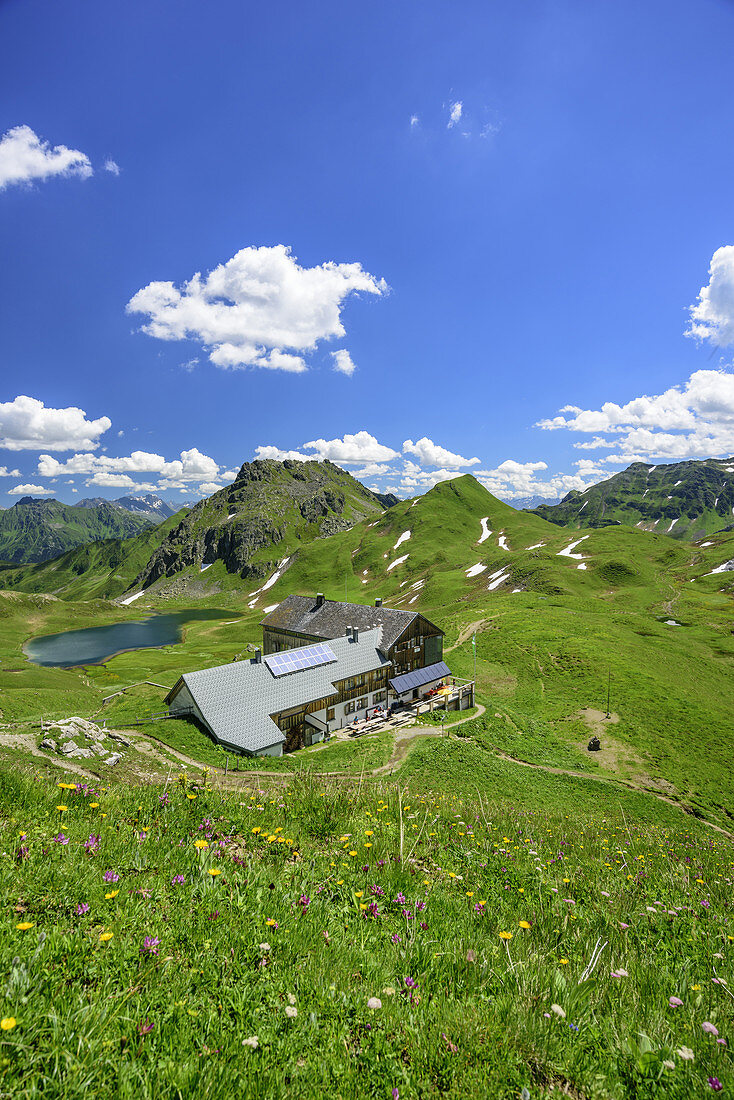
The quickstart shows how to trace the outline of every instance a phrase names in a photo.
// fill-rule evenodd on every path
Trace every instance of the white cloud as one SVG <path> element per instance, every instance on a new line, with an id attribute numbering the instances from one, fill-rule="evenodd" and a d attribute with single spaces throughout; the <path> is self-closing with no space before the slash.
<path id="1" fill-rule="evenodd" d="M 447 124 L 447 128 L 452 128 L 461 120 L 463 111 L 463 104 L 461 101 L 457 101 L 450 104 L 450 116 Z"/>
<path id="2" fill-rule="evenodd" d="M 206 482 L 198 485 L 198 491 L 207 496 L 219 491 L 223 488 L 223 486 L 214 482 Z"/>
<path id="3" fill-rule="evenodd" d="M 350 377 L 355 373 L 356 366 L 347 350 L 343 349 L 339 349 L 331 354 L 334 361 L 334 365 L 333 369 Z"/>
<path id="4" fill-rule="evenodd" d="M 282 461 L 289 460 L 306 462 L 314 460 L 316 456 L 312 455 L 307 455 L 294 450 L 284 450 L 272 445 L 257 446 L 255 453 L 255 460 L 269 460 Z"/>
<path id="5" fill-rule="evenodd" d="M 21 125 L 7 131 L 0 140 L 0 190 L 15 184 L 29 183 L 55 176 L 76 176 L 87 178 L 93 174 L 89 159 L 83 152 L 61 145 L 53 147 L 46 141 L 41 140 L 29 126 Z"/>
<path id="6" fill-rule="evenodd" d="M 734 344 L 734 245 L 720 247 L 713 255 L 709 269 L 709 283 L 700 290 L 697 303 L 690 307 L 690 322 L 685 334 L 698 340 L 708 339 L 715 347 L 724 347 Z"/>
<path id="7" fill-rule="evenodd" d="M 423 465 L 442 466 L 453 469 L 477 465 L 481 460 L 475 457 L 470 459 L 465 458 L 438 445 L 425 436 L 414 443 L 410 438 L 403 443 L 403 452 L 416 456 Z"/>
<path id="8" fill-rule="evenodd" d="M 104 170 L 116 176 L 120 175 L 121 170 L 118 164 L 111 158 L 107 158 L 105 161 L 103 166 Z"/>
<path id="9" fill-rule="evenodd" d="M 584 434 L 594 434 L 594 440 L 573 445 L 588 450 L 605 447 L 616 450 L 617 455 L 604 460 L 622 465 L 625 461 L 644 461 L 640 456 L 675 459 L 698 458 L 734 453 L 734 372 L 711 369 L 693 372 L 685 385 L 672 387 L 658 395 L 637 397 L 623 405 L 606 401 L 599 410 L 584 410 L 576 406 L 566 406 L 560 413 L 571 414 L 541 421 L 538 426 L 547 430 L 563 429 Z M 605 433 L 613 437 L 609 443 L 596 433 Z"/>
<path id="10" fill-rule="evenodd" d="M 420 121 L 418 116 L 414 114 L 410 118 L 410 124 L 413 129 L 418 126 Z"/>
<path id="11" fill-rule="evenodd" d="M 17 469 L 8 470 L 7 466 L 0 466 L 0 477 L 5 477 L 16 478 L 21 476 L 20 471 Z"/>
<path id="12" fill-rule="evenodd" d="M 149 318 L 142 331 L 161 340 L 197 339 L 207 350 L 211 361 L 222 368 L 243 368 L 249 366 L 299 373 L 307 369 L 303 354 L 312 351 L 320 341 L 346 335 L 340 312 L 345 300 L 354 293 L 367 293 L 379 296 L 387 294 L 388 284 L 365 271 L 359 263 L 327 263 L 311 268 L 301 267 L 285 245 L 270 247 L 247 247 L 203 277 L 197 272 L 180 290 L 171 282 L 152 282 L 137 292 L 127 305 L 127 313 L 141 313 Z"/>
<path id="13" fill-rule="evenodd" d="M 7 490 L 7 495 L 15 495 L 20 496 L 31 495 L 36 496 L 49 495 L 53 495 L 53 490 L 43 486 L 32 484 L 20 484 L 11 489 Z"/>
<path id="14" fill-rule="evenodd" d="M 385 462 L 399 457 L 399 452 L 379 443 L 376 438 L 363 429 L 355 434 L 346 434 L 340 439 L 327 440 L 319 439 L 303 444 L 304 448 L 316 452 L 315 457 L 326 459 L 338 464 L 360 464 L 370 462 Z"/>
<path id="15" fill-rule="evenodd" d="M 359 480 L 374 477 L 384 476 L 388 474 L 394 474 L 395 470 L 390 466 L 386 464 L 374 463 L 368 463 L 362 468 L 351 471 L 352 475 Z"/>
<path id="16" fill-rule="evenodd" d="M 62 451 L 83 448 L 96 449 L 99 445 L 99 437 L 111 427 L 111 420 L 105 416 L 93 421 L 87 420 L 85 411 L 76 407 L 61 409 L 46 408 L 42 401 L 22 395 L 15 398 L 12 402 L 0 403 L 0 447 L 13 451 L 26 450 L 47 450 Z"/>
<path id="17" fill-rule="evenodd" d="M 113 457 L 88 453 L 77 453 L 63 463 L 46 453 L 39 456 L 38 474 L 49 479 L 64 474 L 85 475 L 89 478 L 85 484 L 142 488 L 128 475 L 133 474 L 156 474 L 161 480 L 161 488 L 171 487 L 171 482 L 175 485 L 200 482 L 211 482 L 220 476 L 218 463 L 195 448 L 180 452 L 180 458 L 168 461 L 161 455 L 136 450 L 129 456 Z"/>

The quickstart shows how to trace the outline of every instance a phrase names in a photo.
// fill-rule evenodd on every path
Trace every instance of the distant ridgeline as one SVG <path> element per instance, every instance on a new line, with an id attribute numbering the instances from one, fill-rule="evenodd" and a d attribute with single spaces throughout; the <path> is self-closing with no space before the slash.
<path id="1" fill-rule="evenodd" d="M 111 502 L 104 501 L 89 507 L 69 506 L 53 500 L 24 497 L 10 508 L 0 511 L 0 561 L 8 563 L 38 563 L 57 557 L 79 546 L 103 539 L 131 537 L 150 525 L 152 519 L 146 514 L 135 514 Z"/>
<path id="2" fill-rule="evenodd" d="M 575 528 L 596 528 L 614 524 L 624 524 L 680 539 L 695 540 L 717 531 L 726 530 L 734 524 L 734 459 L 689 461 L 665 465 L 650 465 L 639 462 L 582 492 L 572 491 L 559 504 L 538 506 L 533 512 L 557 525 Z"/>

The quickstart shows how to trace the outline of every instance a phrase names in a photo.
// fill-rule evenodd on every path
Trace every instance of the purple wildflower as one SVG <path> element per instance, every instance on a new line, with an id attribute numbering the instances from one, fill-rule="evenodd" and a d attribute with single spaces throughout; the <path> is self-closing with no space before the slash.
<path id="1" fill-rule="evenodd" d="M 392 935 L 391 939 L 392 943 L 396 944 L 402 942 L 399 934 L 396 933 Z"/>
<path id="2" fill-rule="evenodd" d="M 404 905 L 406 901 L 406 899 L 402 893 L 398 893 L 394 900 L 395 904 Z"/>
<path id="3" fill-rule="evenodd" d="M 723 1091 L 723 1086 L 717 1077 L 708 1077 L 707 1081 L 711 1089 L 715 1091 Z"/>
<path id="4" fill-rule="evenodd" d="M 160 939 L 156 937 L 146 936 L 142 947 L 140 950 L 140 954 L 147 955 L 158 955 L 158 946 L 160 943 Z"/>
<path id="5" fill-rule="evenodd" d="M 299 897 L 299 903 L 302 909 L 302 913 L 305 913 L 310 904 L 311 900 L 309 896 L 303 895 Z"/>
<path id="6" fill-rule="evenodd" d="M 671 996 L 669 999 L 669 1005 L 672 1007 L 679 1007 L 683 1005 L 683 1001 L 676 996 Z"/>
<path id="7" fill-rule="evenodd" d="M 78 903 L 76 910 L 76 915 L 80 916 L 88 912 L 91 906 L 87 903 Z"/>
<path id="8" fill-rule="evenodd" d="M 369 893 L 374 896 L 384 896 L 384 891 L 378 884 L 373 884 L 369 889 Z"/>
<path id="9" fill-rule="evenodd" d="M 417 901 L 415 906 L 416 911 L 423 912 L 426 908 L 426 903 L 423 901 Z"/>
<path id="10" fill-rule="evenodd" d="M 138 1034 L 142 1036 L 150 1033 L 154 1029 L 154 1024 L 150 1022 L 147 1017 L 146 1020 L 141 1022 L 138 1026 Z"/>
<path id="11" fill-rule="evenodd" d="M 111 883 L 119 881 L 120 877 L 118 873 L 112 871 L 108 871 L 103 875 L 105 883 Z"/>
<path id="12" fill-rule="evenodd" d="M 180 874 L 173 877 L 171 881 L 171 885 L 180 885 L 185 883 L 185 876 Z"/>
<path id="13" fill-rule="evenodd" d="M 415 988 L 417 984 L 415 980 L 410 976 L 409 976 L 404 979 L 404 983 L 407 988 L 411 989 Z"/>
<path id="14" fill-rule="evenodd" d="M 94 852 L 99 848 L 100 844 L 100 835 L 91 834 L 87 840 L 84 845 L 85 850 L 89 852 Z"/>
<path id="15" fill-rule="evenodd" d="M 61 832 L 53 838 L 53 841 L 61 845 L 65 845 L 69 843 L 69 839 Z"/>
<path id="16" fill-rule="evenodd" d="M 707 1033 L 716 1036 L 719 1034 L 718 1030 L 715 1025 L 705 1020 L 702 1025 L 702 1030 Z"/>
<path id="17" fill-rule="evenodd" d="M 428 926 L 426 922 L 421 922 L 419 926 L 422 931 L 426 931 L 428 930 Z"/>
<path id="18" fill-rule="evenodd" d="M 220 915 L 218 910 L 216 910 L 212 912 L 208 918 L 209 921 L 213 921 L 219 918 Z"/>
<path id="19" fill-rule="evenodd" d="M 170 802 L 170 798 L 168 794 L 169 793 L 165 793 L 159 797 L 159 803 L 163 806 L 167 806 Z"/>

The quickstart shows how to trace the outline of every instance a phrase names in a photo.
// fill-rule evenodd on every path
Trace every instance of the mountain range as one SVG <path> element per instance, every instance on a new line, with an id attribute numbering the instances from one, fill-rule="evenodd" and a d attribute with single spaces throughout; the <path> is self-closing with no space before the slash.
<path id="1" fill-rule="evenodd" d="M 26 563 L 41 562 L 55 558 L 71 549 L 95 541 L 112 537 L 125 538 L 133 535 L 153 522 L 147 515 L 137 515 L 111 502 L 104 501 L 91 507 L 65 505 L 56 500 L 23 497 L 10 508 L 0 511 L 0 561 L 11 563 Z"/>
<path id="2" fill-rule="evenodd" d="M 633 463 L 625 470 L 581 492 L 572 491 L 558 504 L 537 506 L 534 510 L 536 514 L 558 525 L 580 529 L 622 524 L 669 535 L 674 539 L 694 541 L 715 532 L 727 529 L 734 521 L 734 458 L 695 460 L 663 465 L 651 465 L 640 462 Z"/>

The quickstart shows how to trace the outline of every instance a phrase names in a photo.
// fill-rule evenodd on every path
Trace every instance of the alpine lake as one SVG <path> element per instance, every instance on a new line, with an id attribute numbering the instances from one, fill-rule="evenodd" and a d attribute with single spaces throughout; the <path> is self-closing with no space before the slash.
<path id="1" fill-rule="evenodd" d="M 68 668 L 101 663 L 122 652 L 173 645 L 181 641 L 183 624 L 195 621 L 223 619 L 232 613 L 221 610 L 184 610 L 173 613 L 154 615 L 143 620 L 121 622 L 104 626 L 86 628 L 33 638 L 25 644 L 24 651 L 29 660 L 35 664 L 46 667 Z"/>

